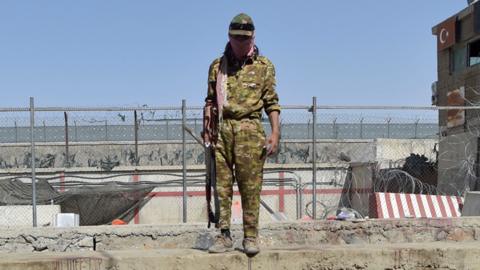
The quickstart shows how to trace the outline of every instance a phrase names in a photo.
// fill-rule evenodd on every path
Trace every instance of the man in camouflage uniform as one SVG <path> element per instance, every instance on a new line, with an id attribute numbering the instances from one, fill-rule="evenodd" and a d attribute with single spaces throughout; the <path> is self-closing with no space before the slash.
<path id="1" fill-rule="evenodd" d="M 229 27 L 229 39 L 223 56 L 213 61 L 209 68 L 208 85 L 208 92 L 206 100 L 206 107 L 215 106 L 218 110 L 218 134 L 215 142 L 215 156 L 216 162 L 217 188 L 220 204 L 219 226 L 221 230 L 209 252 L 216 253 L 225 252 L 233 248 L 230 232 L 231 209 L 233 192 L 233 184 L 235 180 L 240 190 L 243 212 L 243 221 L 244 235 L 243 246 L 246 254 L 252 256 L 260 252 L 257 241 L 259 217 L 260 198 L 263 176 L 263 166 L 267 155 L 273 154 L 277 151 L 279 139 L 279 118 L 280 108 L 276 91 L 275 72 L 273 64 L 265 57 L 259 55 L 258 49 L 254 44 L 254 25 L 252 20 L 248 15 L 241 13 L 233 18 Z M 262 108 L 268 114 L 272 130 L 271 135 L 267 140 L 261 121 Z M 203 132 L 205 144 L 213 141 L 209 132 Z"/>

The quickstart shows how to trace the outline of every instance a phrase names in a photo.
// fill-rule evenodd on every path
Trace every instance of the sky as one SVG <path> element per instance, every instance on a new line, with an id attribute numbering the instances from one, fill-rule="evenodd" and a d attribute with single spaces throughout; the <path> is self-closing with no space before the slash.
<path id="1" fill-rule="evenodd" d="M 101 0 L 66 1 L 62 0 L 0 0 L 0 107 L 16 107 L 27 106 L 31 95 L 38 106 L 178 106 L 184 98 L 190 106 L 202 105 L 206 93 L 208 67 L 213 60 L 221 55 L 228 39 L 228 24 L 237 13 L 244 12 L 252 16 L 256 27 L 256 43 L 262 53 L 275 64 L 277 78 L 277 91 L 282 105 L 309 105 L 315 95 L 319 105 L 430 105 L 432 82 L 436 81 L 436 37 L 432 35 L 431 28 L 467 6 L 467 1 L 452 0 L 390 1 L 381 0 L 345 1 L 300 0 L 220 1 Z"/>

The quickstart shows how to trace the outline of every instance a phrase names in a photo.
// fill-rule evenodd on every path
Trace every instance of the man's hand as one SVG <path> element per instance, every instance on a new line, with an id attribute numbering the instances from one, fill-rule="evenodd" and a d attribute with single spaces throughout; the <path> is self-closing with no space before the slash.
<path id="1" fill-rule="evenodd" d="M 267 142 L 267 146 L 266 144 L 267 150 L 267 155 L 269 156 L 273 155 L 278 151 L 279 139 L 279 134 L 278 132 L 274 132 L 268 137 Z"/>
<path id="2" fill-rule="evenodd" d="M 270 156 L 276 154 L 278 150 L 280 134 L 279 127 L 279 112 L 277 111 L 273 111 L 269 113 L 269 120 L 271 125 L 272 131 L 266 142 L 267 151 L 267 155 Z"/>

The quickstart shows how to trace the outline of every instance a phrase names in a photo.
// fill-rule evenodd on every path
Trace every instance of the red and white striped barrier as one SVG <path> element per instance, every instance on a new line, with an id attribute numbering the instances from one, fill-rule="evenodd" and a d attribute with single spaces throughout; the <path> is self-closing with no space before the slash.
<path id="1" fill-rule="evenodd" d="M 461 207 L 463 204 L 463 198 L 456 196 L 429 195 L 419 194 L 388 193 L 374 193 L 371 198 L 370 217 L 377 218 L 386 219 L 411 217 L 416 218 L 424 217 L 429 218 L 441 218 L 460 217 L 461 213 Z"/>

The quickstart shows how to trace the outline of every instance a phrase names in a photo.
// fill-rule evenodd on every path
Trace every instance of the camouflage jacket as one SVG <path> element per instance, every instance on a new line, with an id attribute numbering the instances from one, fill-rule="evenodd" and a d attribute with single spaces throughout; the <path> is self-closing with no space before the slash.
<path id="1" fill-rule="evenodd" d="M 267 57 L 256 55 L 241 63 L 231 58 L 228 61 L 228 74 L 226 94 L 227 96 L 227 102 L 223 108 L 223 118 L 239 119 L 246 118 L 261 118 L 262 107 L 268 115 L 272 111 L 280 111 L 280 107 L 278 103 L 278 96 L 275 89 L 276 85 L 275 74 L 275 70 L 273 65 Z M 208 78 L 208 91 L 206 101 L 216 102 L 216 86 L 217 76 L 222 58 L 221 57 L 214 60 L 210 66 Z"/>

